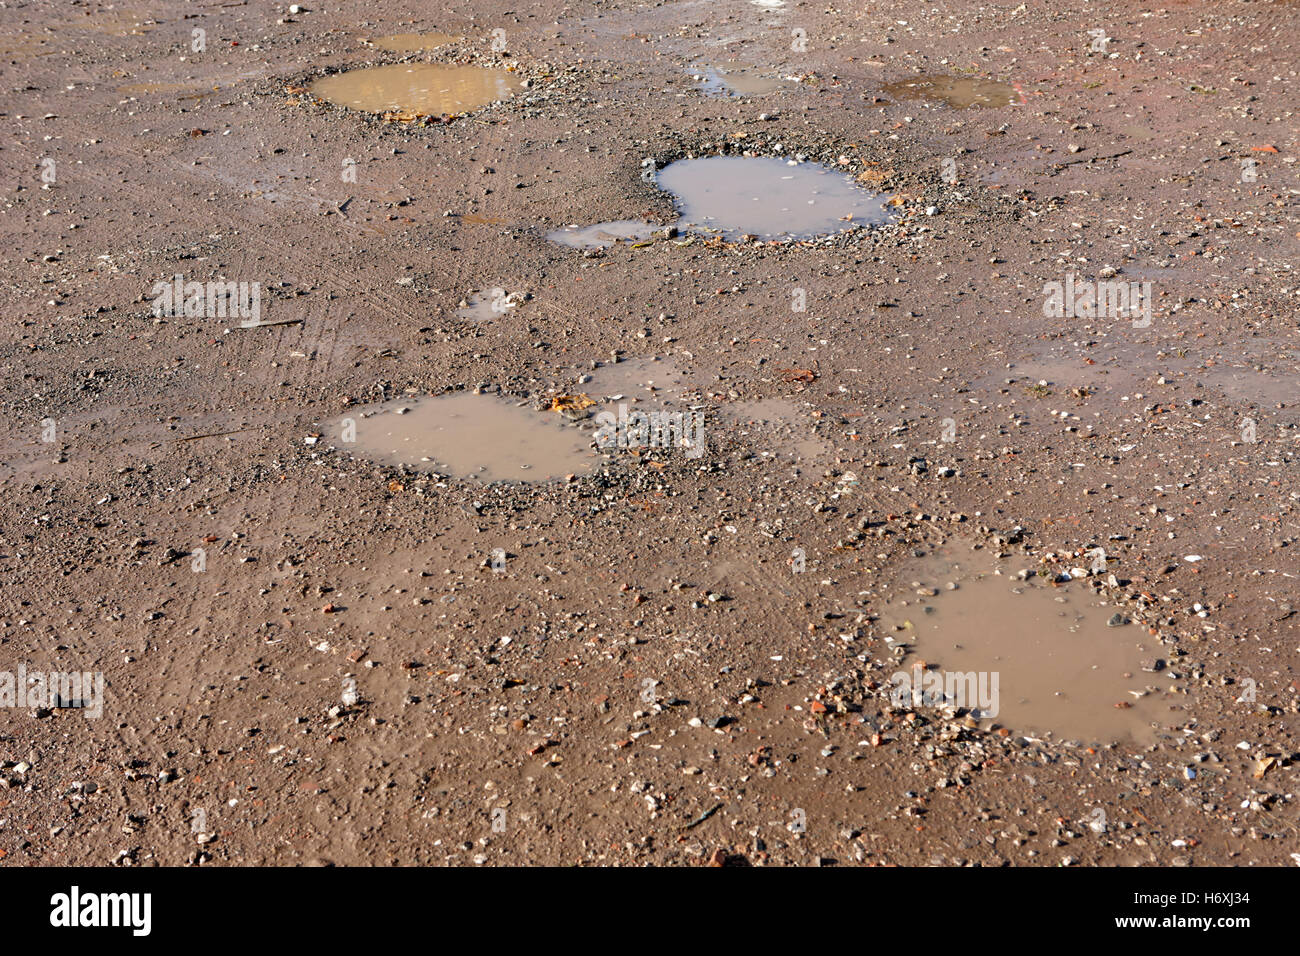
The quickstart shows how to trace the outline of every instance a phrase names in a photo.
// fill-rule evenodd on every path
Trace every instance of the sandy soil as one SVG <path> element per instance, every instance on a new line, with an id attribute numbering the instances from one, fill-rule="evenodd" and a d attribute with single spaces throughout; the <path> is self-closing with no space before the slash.
<path id="1" fill-rule="evenodd" d="M 104 673 L 104 715 L 15 707 L 0 712 L 0 853 L 5 864 L 1290 865 L 1297 846 L 1297 304 L 1297 9 L 1285 2 L 939 4 L 795 2 L 771 10 L 744 0 L 405 3 L 387 20 L 373 3 L 132 3 L 9 2 L 0 7 L 5 315 L 0 351 L 0 667 Z M 916 558 L 945 542 L 1004 555 L 1009 568 L 1069 569 L 1104 547 L 1106 570 L 1083 580 L 1157 640 L 1179 705 L 1155 744 L 1074 741 L 979 725 L 952 711 L 892 705 L 886 690 L 898 660 L 876 615 Z M 570 481 L 482 484 L 364 461 L 328 437 L 347 410 L 410 395 L 480 389 L 546 408 L 614 358 L 669 360 L 708 419 L 706 453 L 622 450 Z M 609 220 L 673 221 L 672 200 L 641 176 L 651 166 L 722 151 L 823 160 L 894 197 L 892 224 L 813 242 L 765 243 L 658 237 L 586 253 L 545 240 L 548 230 Z M 305 87 L 329 72 L 408 60 L 508 68 L 528 86 L 508 101 L 458 117 L 392 121 L 319 102 Z M 1110 273 L 1153 285 L 1153 321 L 1043 315 L 1044 283 Z M 176 276 L 261 283 L 264 328 L 217 317 L 154 316 L 152 288 Z M 886 85 L 924 74 L 990 79 L 1015 89 L 1008 104 L 967 109 L 886 95 Z M 781 89 L 752 97 L 711 96 L 694 78 L 705 66 L 775 79 Z M 365 39 L 438 30 L 463 39 L 431 51 L 381 51 Z M 456 313 L 466 297 L 498 287 L 524 301 L 483 322 Z M 749 426 L 749 403 L 780 402 L 784 413 Z"/>

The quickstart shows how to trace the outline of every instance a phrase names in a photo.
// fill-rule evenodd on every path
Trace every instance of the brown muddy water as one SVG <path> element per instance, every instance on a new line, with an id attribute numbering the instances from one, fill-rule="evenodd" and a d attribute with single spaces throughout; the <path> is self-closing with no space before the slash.
<path id="1" fill-rule="evenodd" d="M 546 238 L 551 241 L 575 248 L 605 248 L 624 241 L 634 241 L 648 239 L 654 231 L 663 227 L 641 220 L 615 220 L 586 226 L 570 225 L 546 234 Z"/>
<path id="2" fill-rule="evenodd" d="M 803 463 L 808 463 L 824 457 L 832 451 L 830 443 L 816 435 L 808 409 L 791 400 L 780 398 L 771 398 L 752 401 L 727 404 L 718 407 L 718 417 L 726 426 L 735 428 L 759 457 Z"/>
<path id="3" fill-rule="evenodd" d="M 395 34 L 366 41 L 377 48 L 387 51 L 402 53 L 434 49 L 452 42 L 460 38 L 449 34 L 433 32 L 424 34 L 410 33 Z"/>
<path id="4" fill-rule="evenodd" d="M 1062 394 L 1068 401 L 1077 395 L 1099 405 L 1141 407 L 1148 402 L 1164 399 L 1174 384 L 1192 388 L 1200 399 L 1217 399 L 1213 392 L 1234 403 L 1265 408 L 1291 407 L 1298 402 L 1295 383 L 1300 376 L 1300 348 L 1284 341 L 1264 340 L 1234 343 L 1227 347 L 1204 346 L 1193 356 L 1179 349 L 1119 340 L 1082 348 L 1070 343 L 1037 344 L 1023 353 L 1012 353 L 1004 367 L 980 380 L 983 387 L 996 386 L 1013 377 L 1017 388 L 1038 386 L 1046 397 Z"/>
<path id="5" fill-rule="evenodd" d="M 201 89 L 205 84 L 199 80 L 189 82 L 178 82 L 140 83 L 121 86 L 117 88 L 117 92 L 126 95 L 135 95 L 155 93 L 163 93 L 186 92 Z"/>
<path id="6" fill-rule="evenodd" d="M 435 397 L 425 396 L 396 400 L 352 412 L 330 423 L 329 435 L 339 448 L 381 463 L 449 474 L 454 478 L 490 481 L 542 481 L 588 471 L 597 460 L 590 448 L 589 439 L 559 417 L 489 395 L 454 393 Z"/>
<path id="7" fill-rule="evenodd" d="M 1165 690 L 1170 684 L 1162 643 L 1115 608 L 1100 602 L 1080 579 L 1057 587 L 1039 577 L 1023 581 L 1011 575 L 1020 568 L 977 554 L 962 556 L 953 548 L 916 566 L 881 612 L 882 634 L 892 642 L 910 645 L 910 652 L 896 669 L 893 686 L 914 687 L 919 661 L 937 675 L 978 674 L 981 688 L 996 689 L 996 706 L 963 698 L 957 705 L 977 708 L 995 724 L 1025 735 L 1050 735 L 1089 744 L 1152 742 L 1158 734 L 1154 725 L 1172 722 L 1171 699 Z"/>
<path id="8" fill-rule="evenodd" d="M 687 376 L 669 360 L 656 357 L 631 359 L 603 365 L 591 374 L 586 382 L 578 386 L 593 398 L 616 402 L 621 401 L 634 402 L 642 400 L 654 400 L 668 402 L 678 401 L 684 392 L 692 387 Z"/>
<path id="9" fill-rule="evenodd" d="M 777 79 L 763 76 L 741 69 L 710 67 L 694 68 L 693 78 L 705 94 L 717 96 L 732 96 L 741 97 L 766 95 L 780 91 L 788 86 L 787 82 Z"/>
<path id="10" fill-rule="evenodd" d="M 883 197 L 857 186 L 850 177 L 815 163 L 799 163 L 771 157 L 714 157 L 675 161 L 658 172 L 656 180 L 659 187 L 673 194 L 681 217 L 678 229 L 720 234 L 731 241 L 749 235 L 763 239 L 789 239 L 808 238 L 885 222 L 888 217 Z"/>
<path id="11" fill-rule="evenodd" d="M 323 77 L 313 82 L 309 88 L 313 94 L 335 104 L 372 112 L 399 111 L 430 115 L 464 112 L 482 107 L 512 95 L 521 83 L 508 73 L 478 67 L 420 63 L 405 63 L 348 71 Z"/>
<path id="12" fill-rule="evenodd" d="M 519 298 L 507 294 L 504 289 L 498 287 L 472 294 L 459 302 L 456 314 L 459 319 L 474 322 L 484 322 L 498 319 L 514 310 L 519 304 Z"/>
<path id="13" fill-rule="evenodd" d="M 654 406 L 702 413 L 704 429 L 735 437 L 758 457 L 800 463 L 823 458 L 832 451 L 830 443 L 816 435 L 808 410 L 792 400 L 776 398 L 745 401 L 717 402 L 706 399 L 703 378 L 694 378 L 680 370 L 672 361 L 655 357 L 633 359 L 600 367 L 576 387 L 609 408 L 622 404 L 647 410 Z"/>
<path id="14" fill-rule="evenodd" d="M 886 84 L 883 91 L 895 99 L 922 99 L 940 101 L 954 108 L 989 108 L 1006 106 L 1019 98 L 1015 89 L 1007 84 L 991 80 L 937 75 L 910 78 Z"/>

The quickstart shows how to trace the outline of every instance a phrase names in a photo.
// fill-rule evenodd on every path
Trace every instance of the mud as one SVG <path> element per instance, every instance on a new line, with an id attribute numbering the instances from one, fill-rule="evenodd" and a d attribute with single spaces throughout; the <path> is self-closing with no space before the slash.
<path id="1" fill-rule="evenodd" d="M 887 221 L 888 215 L 883 199 L 854 184 L 850 178 L 821 166 L 765 157 L 713 157 L 678 161 L 658 172 L 656 183 L 672 194 L 682 217 L 678 228 L 719 234 L 734 240 L 748 235 L 768 239 L 808 238 Z"/>
<path id="2" fill-rule="evenodd" d="M 1129 5 L 803 5 L 773 0 L 436 5 L 419 0 L 391 13 L 372 4 L 132 3 L 129 11 L 35 0 L 1 8 L 6 320 L 0 328 L 0 667 L 103 673 L 103 717 L 60 707 L 6 708 L 0 740 L 4 866 L 586 865 L 1292 866 L 1297 820 L 1297 368 L 1295 5 L 1187 0 L 1137 12 Z M 995 665 L 942 642 L 966 621 L 989 622 L 1006 607 L 1000 715 L 891 699 L 891 676 L 915 660 L 965 670 Z M 1045 286 L 1068 278 L 1152 282 L 1150 325 L 1110 314 L 1045 314 Z M 260 283 L 259 322 L 155 310 L 156 284 Z M 1088 572 L 1056 589 L 1037 573 L 1014 609 L 916 567 L 956 543 L 975 573 Z M 634 441 L 597 453 L 597 414 L 703 414 L 703 446 Z M 1094 673 L 1105 674 L 1081 726 L 1014 713 Z M 1028 652 L 1063 629 L 1081 650 L 1125 645 L 1054 681 Z M 911 581 L 939 589 L 911 652 L 895 650 L 890 601 L 917 598 Z M 577 250 L 546 239 L 553 230 L 633 220 L 665 231 Z M 782 82 L 779 93 L 713 96 L 692 78 L 709 66 Z M 726 170 L 681 221 L 667 184 L 691 162 Z M 442 47 L 392 52 L 362 40 L 437 29 L 459 39 Z M 784 185 L 820 166 L 815 193 L 782 196 Z M 1094 606 L 1130 623 L 1096 632 Z M 739 180 L 731 169 L 769 168 L 778 179 Z M 1094 732 L 1092 704 L 1124 725 Z M 345 417 L 373 452 L 340 441 Z M 1131 650 L 1165 665 L 1131 672 Z M 496 288 L 516 305 L 489 317 Z M 918 89 L 923 76 L 964 82 Z"/>
<path id="3" fill-rule="evenodd" d="M 346 71 L 318 79 L 309 86 L 312 93 L 335 104 L 372 112 L 404 112 L 425 115 L 451 114 L 474 110 L 511 95 L 518 85 L 507 73 L 475 67 L 422 63 L 401 63 Z"/>
<path id="4" fill-rule="evenodd" d="M 361 408 L 333 424 L 331 434 L 341 450 L 387 464 L 444 472 L 456 478 L 484 481 L 542 481 L 586 471 L 594 464 L 589 445 L 570 429 L 561 428 L 556 418 L 489 395 L 457 394 L 444 396 L 401 399 L 372 408 Z"/>
<path id="5" fill-rule="evenodd" d="M 1006 83 L 977 78 L 945 76 L 934 76 L 905 79 L 883 86 L 885 93 L 899 99 L 916 99 L 940 102 L 957 109 L 1005 107 L 1017 100 L 1016 91 Z"/>
<path id="6" fill-rule="evenodd" d="M 892 641 L 911 652 L 901 663 L 898 687 L 924 692 L 924 680 L 912 681 L 911 668 L 923 665 L 942 675 L 961 675 L 957 695 L 945 700 L 1020 733 L 1053 735 L 1085 744 L 1150 743 L 1182 717 L 1170 713 L 1162 645 L 1078 581 L 1039 577 L 1036 570 L 1024 578 L 986 557 L 961 557 L 954 547 L 903 573 L 916 575 L 881 612 Z M 979 691 L 971 694 L 970 674 L 978 675 Z M 983 698 L 992 690 L 992 704 Z"/>

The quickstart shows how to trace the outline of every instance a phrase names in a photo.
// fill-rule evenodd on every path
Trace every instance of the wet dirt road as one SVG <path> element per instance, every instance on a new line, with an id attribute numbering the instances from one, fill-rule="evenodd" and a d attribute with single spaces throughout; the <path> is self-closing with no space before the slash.
<path id="1" fill-rule="evenodd" d="M 0 851 L 6 864 L 581 864 L 1290 865 L 1297 847 L 1297 271 L 1296 7 L 1278 2 L 990 6 L 704 2 L 406 4 L 389 18 L 357 2 L 291 14 L 280 4 L 74 6 L 43 0 L 0 10 L 6 314 L 0 345 L 0 669 L 103 674 L 103 713 L 28 704 L 0 678 Z M 1106 608 L 1142 646 L 1118 696 L 1150 693 L 1120 720 L 980 719 L 970 703 L 890 696 L 921 655 L 930 672 L 998 673 L 1006 702 L 1035 696 L 1014 683 L 1049 641 L 1024 641 L 1003 673 L 965 635 L 1023 624 L 1011 589 L 958 615 L 932 597 L 956 657 L 892 628 L 890 602 L 946 583 L 916 570 L 950 551 Z M 659 180 L 671 164 L 720 156 L 835 176 L 839 200 L 717 182 L 760 218 L 695 223 Z M 375 406 L 425 415 L 442 394 L 519 413 L 436 430 L 401 464 L 369 428 Z M 479 480 L 464 476 L 535 459 L 549 480 Z M 601 223 L 589 244 L 547 239 Z"/>

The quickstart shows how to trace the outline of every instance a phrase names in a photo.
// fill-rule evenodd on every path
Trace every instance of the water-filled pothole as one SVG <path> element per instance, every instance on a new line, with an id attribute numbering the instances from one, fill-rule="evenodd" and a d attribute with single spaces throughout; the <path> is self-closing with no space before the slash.
<path id="1" fill-rule="evenodd" d="M 1300 351 L 1283 341 L 1267 340 L 1201 346 L 1195 355 L 1182 354 L 1178 349 L 1119 339 L 1090 343 L 1087 349 L 1071 342 L 1034 343 L 1022 351 L 1008 351 L 1005 365 L 975 381 L 978 387 L 1001 387 L 1014 378 L 1014 389 L 1031 388 L 1042 398 L 1057 396 L 1088 401 L 1090 406 L 1133 407 L 1139 409 L 1150 402 L 1180 399 L 1218 400 L 1209 390 L 1219 393 L 1230 401 L 1266 408 L 1295 405 L 1294 383 L 1300 372 Z"/>
<path id="2" fill-rule="evenodd" d="M 472 293 L 460 301 L 455 313 L 460 319 L 477 323 L 498 319 L 514 310 L 524 301 L 525 296 L 517 293 L 507 293 L 503 288 L 496 287 L 478 292 Z"/>
<path id="3" fill-rule="evenodd" d="M 859 226 L 879 224 L 888 219 L 884 197 L 861 188 L 847 175 L 814 163 L 795 163 L 777 158 L 717 156 L 673 162 L 657 173 L 657 184 L 674 195 L 681 218 L 678 229 L 717 233 L 732 241 L 749 235 L 763 239 L 799 239 L 831 234 Z"/>
<path id="4" fill-rule="evenodd" d="M 309 88 L 313 94 L 335 104 L 372 112 L 398 111 L 427 115 L 459 113 L 479 108 L 510 96 L 520 85 L 516 79 L 505 72 L 470 66 L 418 63 L 404 63 L 348 71 L 323 77 L 313 82 Z"/>
<path id="5" fill-rule="evenodd" d="M 330 424 L 330 435 L 339 447 L 381 463 L 437 471 L 460 479 L 538 481 L 587 472 L 597 460 L 590 449 L 588 437 L 551 415 L 489 395 L 456 393 L 396 400 L 352 412 Z"/>
<path id="6" fill-rule="evenodd" d="M 751 401 L 726 404 L 719 408 L 719 417 L 724 424 L 737 429 L 739 435 L 747 440 L 760 458 L 792 461 L 798 463 L 810 463 L 830 454 L 831 446 L 827 441 L 817 435 L 808 415 L 808 409 L 791 400 L 782 398 L 770 398 Z"/>
<path id="7" fill-rule="evenodd" d="M 784 81 L 760 75 L 742 69 L 709 67 L 697 68 L 693 77 L 705 94 L 716 96 L 731 96 L 742 97 L 767 95 L 784 89 L 787 85 Z"/>
<path id="8" fill-rule="evenodd" d="M 546 239 L 575 248 L 605 248 L 623 241 L 634 241 L 648 239 L 656 229 L 663 228 L 652 223 L 641 220 L 615 220 L 586 226 L 570 225 L 548 233 Z"/>
<path id="9" fill-rule="evenodd" d="M 447 44 L 459 39 L 452 35 L 443 33 L 434 32 L 422 34 L 412 33 L 394 34 L 369 41 L 373 46 L 386 51 L 402 53 L 430 50 Z"/>
<path id="10" fill-rule="evenodd" d="M 636 358 L 600 366 L 580 387 L 594 398 L 610 401 L 629 401 L 654 400 L 671 403 L 681 401 L 684 392 L 694 389 L 686 375 L 677 368 L 672 361 L 656 358 Z"/>
<path id="11" fill-rule="evenodd" d="M 1112 605 L 1103 604 L 1079 580 L 1059 587 L 1034 576 L 1025 580 L 991 572 L 996 560 L 979 551 L 963 557 L 955 549 L 943 551 L 906 575 L 904 591 L 880 612 L 885 635 L 912 648 L 893 676 L 894 687 L 910 691 L 929 687 L 950 697 L 957 690 L 955 705 L 973 709 L 997 723 L 1024 734 L 1046 733 L 1083 743 L 1150 742 L 1157 736 L 1152 724 L 1168 722 L 1170 703 L 1161 642 Z M 922 662 L 928 666 L 920 688 L 914 666 Z"/>
<path id="12" fill-rule="evenodd" d="M 829 444 L 817 435 L 805 408 L 788 399 L 778 398 L 741 401 L 718 401 L 710 397 L 702 375 L 692 376 L 682 371 L 670 360 L 638 358 L 599 367 L 578 387 L 608 410 L 623 405 L 640 410 L 682 411 L 700 415 L 701 428 L 714 434 L 731 434 L 761 458 L 795 462 L 810 462 L 824 457 L 831 449 Z"/>
<path id="13" fill-rule="evenodd" d="M 939 75 L 908 78 L 885 85 L 884 92 L 897 99 L 916 99 L 939 100 L 954 108 L 963 109 L 973 107 L 985 108 L 1007 106 L 1017 97 L 1016 91 L 1008 84 L 985 79 Z"/>

